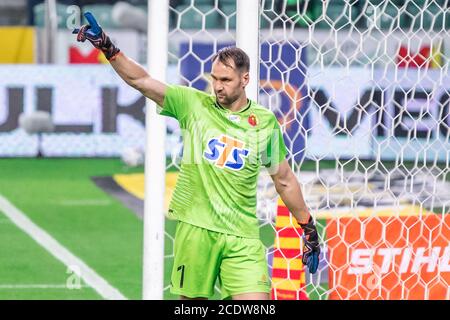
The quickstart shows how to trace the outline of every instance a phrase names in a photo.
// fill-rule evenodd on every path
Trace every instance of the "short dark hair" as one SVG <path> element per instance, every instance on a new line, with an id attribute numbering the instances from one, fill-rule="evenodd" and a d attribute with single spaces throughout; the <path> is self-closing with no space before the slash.
<path id="1" fill-rule="evenodd" d="M 237 69 L 241 72 L 248 72 L 250 68 L 250 61 L 248 56 L 242 49 L 235 47 L 226 47 L 219 50 L 212 58 L 212 63 L 218 59 L 219 61 L 227 66 L 232 67 L 229 63 L 230 58 L 234 63 Z"/>

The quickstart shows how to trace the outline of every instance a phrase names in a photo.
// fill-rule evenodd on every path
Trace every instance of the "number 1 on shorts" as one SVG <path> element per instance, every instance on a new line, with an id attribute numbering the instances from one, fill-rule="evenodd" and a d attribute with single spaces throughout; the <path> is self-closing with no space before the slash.
<path id="1" fill-rule="evenodd" d="M 185 265 L 181 265 L 177 268 L 177 271 L 179 271 L 181 270 L 180 287 L 181 288 L 183 288 L 184 277 L 184 273 Z"/>

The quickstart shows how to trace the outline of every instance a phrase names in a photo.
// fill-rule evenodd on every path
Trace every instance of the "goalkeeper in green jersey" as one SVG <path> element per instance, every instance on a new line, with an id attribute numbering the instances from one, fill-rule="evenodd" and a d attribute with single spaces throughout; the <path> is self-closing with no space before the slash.
<path id="1" fill-rule="evenodd" d="M 224 48 L 213 57 L 211 77 L 215 96 L 189 87 L 165 84 L 151 77 L 143 68 L 120 51 L 96 22 L 93 16 L 88 13 L 86 17 L 90 23 L 75 31 L 78 41 L 88 40 L 105 54 L 111 65 L 124 81 L 144 95 L 157 103 L 160 114 L 178 119 L 183 136 L 183 156 L 180 173 L 168 213 L 170 217 L 178 220 L 174 248 L 174 262 L 171 280 L 171 292 L 185 298 L 207 298 L 213 295 L 215 281 L 219 279 L 223 299 L 270 299 L 270 284 L 264 246 L 260 240 L 256 210 L 257 177 L 261 166 L 266 166 L 281 198 L 303 229 L 303 262 L 313 274 L 318 268 L 320 248 L 317 231 L 302 194 L 300 186 L 286 159 L 286 149 L 278 122 L 274 114 L 246 97 L 245 88 L 249 81 L 249 57 L 239 48 Z"/>

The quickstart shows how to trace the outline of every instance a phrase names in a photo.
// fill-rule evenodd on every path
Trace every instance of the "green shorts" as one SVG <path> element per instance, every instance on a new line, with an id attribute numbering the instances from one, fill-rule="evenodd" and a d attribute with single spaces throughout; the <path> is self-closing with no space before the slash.
<path id="1" fill-rule="evenodd" d="M 174 263 L 171 278 L 171 293 L 192 298 L 210 298 L 214 293 L 214 286 L 218 277 L 221 290 L 221 294 L 223 299 L 239 294 L 261 292 L 270 293 L 271 288 L 264 246 L 259 239 L 245 238 L 212 231 L 179 221 L 176 230 L 174 249 Z"/>

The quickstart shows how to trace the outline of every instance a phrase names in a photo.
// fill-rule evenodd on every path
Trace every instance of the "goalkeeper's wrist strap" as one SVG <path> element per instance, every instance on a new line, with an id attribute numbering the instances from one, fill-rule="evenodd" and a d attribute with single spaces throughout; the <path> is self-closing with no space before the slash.
<path id="1" fill-rule="evenodd" d="M 112 43 L 111 46 L 107 48 L 102 48 L 102 52 L 103 52 L 106 58 L 106 59 L 110 61 L 115 59 L 116 58 L 120 51 L 121 50 L 114 45 Z"/>
<path id="2" fill-rule="evenodd" d="M 303 224 L 301 223 L 297 223 L 303 228 L 304 228 L 309 225 L 313 224 L 313 220 L 311 215 L 310 215 L 307 223 Z"/>
<path id="3" fill-rule="evenodd" d="M 307 224 L 300 224 L 300 225 L 303 230 L 305 236 L 309 236 L 309 241 L 313 241 L 317 240 L 317 232 L 316 227 L 312 218 L 312 216 L 310 216 Z"/>
<path id="4" fill-rule="evenodd" d="M 120 49 L 116 48 L 117 50 L 112 56 L 111 55 L 109 59 L 107 56 L 108 61 L 114 61 L 122 52 L 121 53 Z M 105 56 L 106 58 L 106 53 Z"/>
<path id="5" fill-rule="evenodd" d="M 109 36 L 106 36 L 106 39 L 105 44 L 101 49 L 108 61 L 113 60 L 114 60 L 120 51 L 120 49 L 113 44 L 110 39 Z"/>

